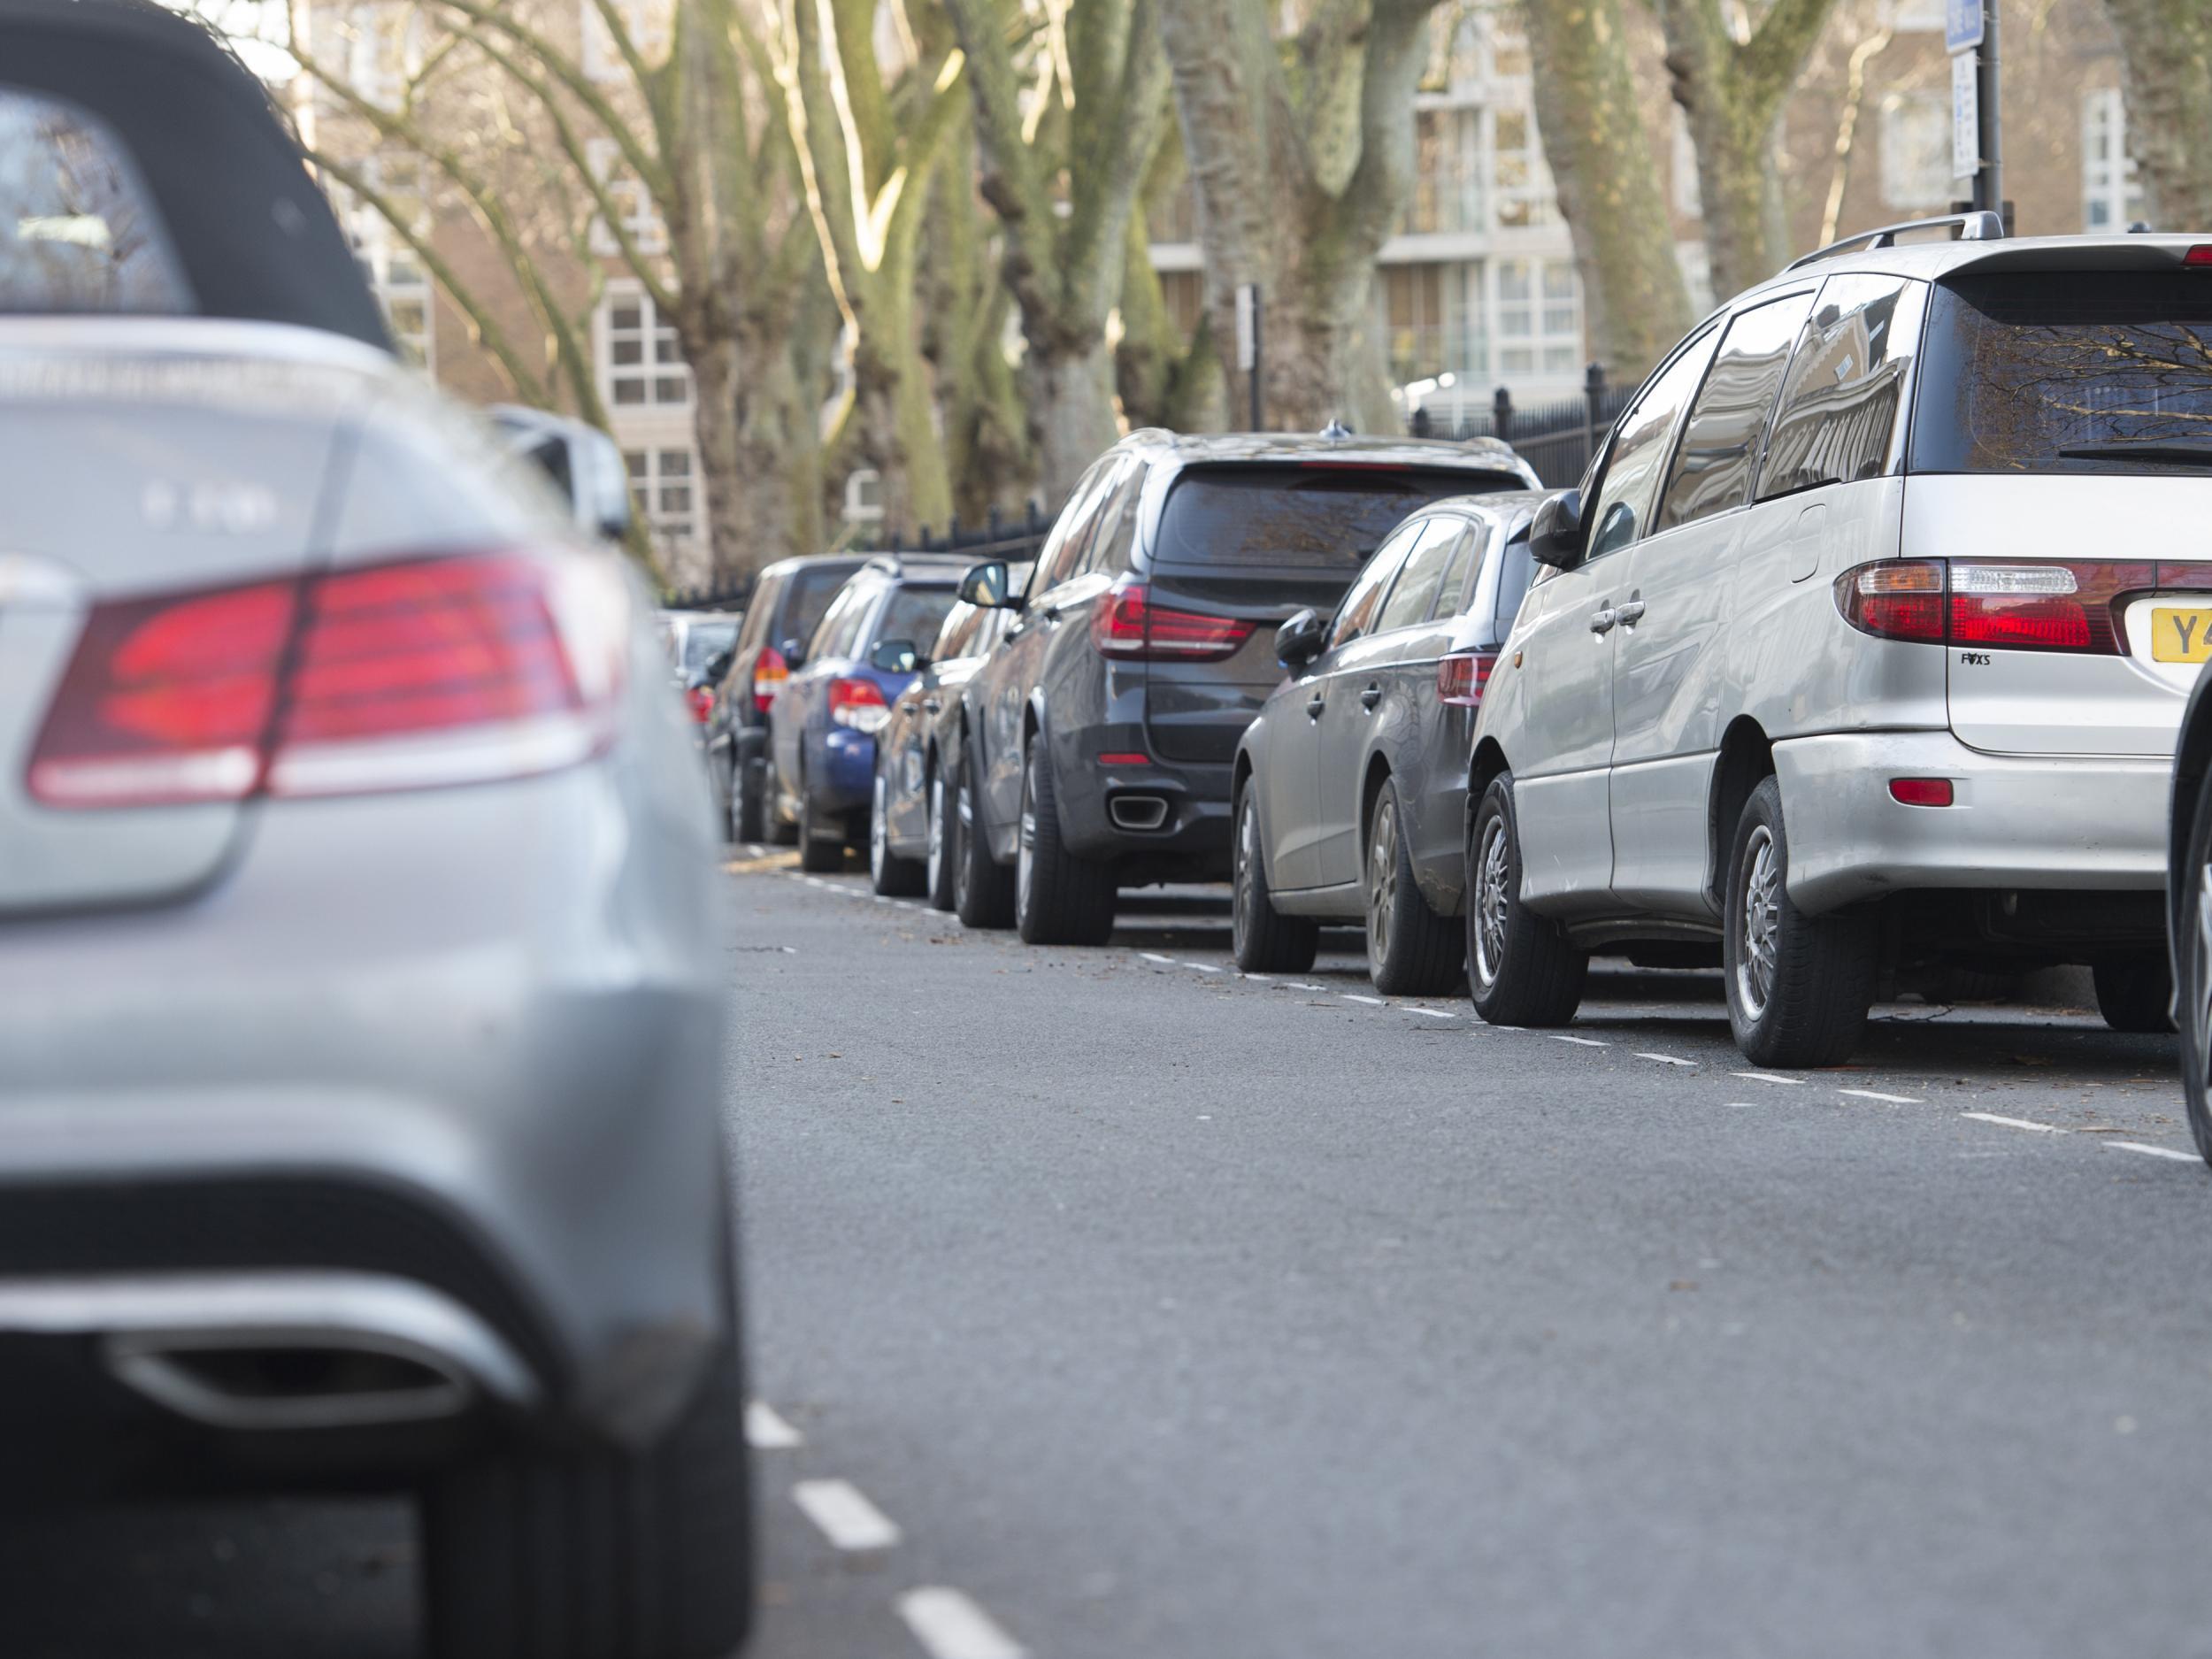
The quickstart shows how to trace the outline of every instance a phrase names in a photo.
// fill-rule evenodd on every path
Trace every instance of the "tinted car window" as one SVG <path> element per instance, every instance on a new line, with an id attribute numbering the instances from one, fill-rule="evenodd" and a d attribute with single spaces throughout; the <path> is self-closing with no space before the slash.
<path id="1" fill-rule="evenodd" d="M 987 612 L 964 603 L 956 603 L 949 612 L 933 643 L 928 644 L 927 654 L 933 662 L 950 660 L 970 655 L 979 633 L 981 621 Z"/>
<path id="2" fill-rule="evenodd" d="M 785 609 L 787 620 L 780 637 L 810 640 L 837 593 L 844 587 L 852 573 L 850 568 L 833 566 L 803 570 L 791 578 Z"/>
<path id="3" fill-rule="evenodd" d="M 1903 387 L 1919 342 L 1927 290 L 1922 283 L 1890 277 L 1863 274 L 1832 278 L 1825 284 L 1792 364 L 1760 475 L 1760 500 L 1821 485 L 1878 476 L 1887 470 L 1903 405 Z"/>
<path id="4" fill-rule="evenodd" d="M 1098 525 L 1081 567 L 1086 572 L 1117 576 L 1129 567 L 1137 526 L 1139 501 L 1145 475 L 1143 465 L 1133 461 L 1114 485 L 1110 497 L 1100 513 Z"/>
<path id="5" fill-rule="evenodd" d="M 1761 443 L 1796 344 L 1814 303 L 1809 290 L 1751 308 L 1733 318 L 1688 417 L 1655 526 L 1663 530 L 1748 504 Z"/>
<path id="6" fill-rule="evenodd" d="M 956 599 L 956 590 L 951 587 L 902 586 L 895 590 L 883 611 L 870 644 L 901 640 L 915 642 L 918 647 L 935 638 Z"/>
<path id="7" fill-rule="evenodd" d="M 733 648 L 737 631 L 734 624 L 726 623 L 695 623 L 686 631 L 681 666 L 687 674 L 699 672 L 714 657 Z"/>
<path id="8" fill-rule="evenodd" d="M 826 657 L 844 657 L 852 656 L 856 649 L 859 632 L 867 611 L 878 591 L 874 584 L 856 582 L 847 585 L 828 608 L 807 649 L 810 660 Z"/>
<path id="9" fill-rule="evenodd" d="M 1360 464 L 1191 466 L 1177 480 L 1164 506 L 1155 557 L 1158 563 L 1187 565 L 1279 566 L 1353 572 L 1402 519 L 1429 502 L 1491 488 L 1520 488 L 1520 480 L 1441 469 L 1374 467 Z"/>
<path id="10" fill-rule="evenodd" d="M 1524 526 L 1507 541 L 1502 552 L 1496 593 L 1496 618 L 1502 632 L 1509 631 L 1533 580 L 1537 567 L 1532 555 L 1527 527 Z"/>
<path id="11" fill-rule="evenodd" d="M 2057 275 L 2020 273 L 1964 277 L 1933 290 L 1909 469 L 1932 472 L 2157 472 L 2212 462 L 2212 280 L 2200 273 L 2078 272 Z"/>
<path id="12" fill-rule="evenodd" d="M 1418 539 L 1376 617 L 1372 632 L 1381 633 L 1422 622 L 1429 617 L 1455 549 L 1467 540 L 1467 523 L 1455 515 L 1427 519 L 1423 524 Z"/>
<path id="13" fill-rule="evenodd" d="M 1032 587 L 1040 595 L 1073 574 L 1083 553 L 1088 547 L 1095 518 L 1098 497 L 1112 474 L 1116 458 L 1108 457 L 1094 464 L 1080 480 L 1060 515 L 1036 564 Z"/>
<path id="14" fill-rule="evenodd" d="M 1331 649 L 1369 631 L 1368 625 L 1382 594 L 1422 533 L 1423 526 L 1416 525 L 1406 527 L 1387 541 L 1352 583 L 1340 602 L 1332 625 L 1328 643 Z"/>
<path id="15" fill-rule="evenodd" d="M 1691 398 L 1713 353 L 1717 335 L 1710 331 L 1676 357 L 1624 413 L 1601 486 L 1598 500 L 1588 519 L 1594 527 L 1586 557 L 1594 558 L 1628 545 L 1647 532 L 1653 500 L 1678 417 Z"/>
<path id="16" fill-rule="evenodd" d="M 764 577 L 756 585 L 741 629 L 738 649 L 741 655 L 752 650 L 769 640 L 769 624 L 779 610 L 778 600 L 786 580 L 780 577 Z"/>
<path id="17" fill-rule="evenodd" d="M 67 104 L 0 88 L 0 311 L 176 314 L 192 310 L 192 297 L 165 227 L 125 148 L 103 122 Z"/>
<path id="18" fill-rule="evenodd" d="M 1468 599 L 1468 578 L 1474 565 L 1477 554 L 1486 544 L 1492 532 L 1487 523 L 1479 519 L 1450 544 L 1450 557 L 1439 588 L 1432 614 L 1440 617 L 1456 614 Z"/>

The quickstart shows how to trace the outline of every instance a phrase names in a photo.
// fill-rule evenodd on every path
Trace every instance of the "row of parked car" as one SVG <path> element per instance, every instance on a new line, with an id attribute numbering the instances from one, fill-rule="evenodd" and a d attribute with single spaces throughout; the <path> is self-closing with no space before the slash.
<path id="1" fill-rule="evenodd" d="M 1041 944 L 1103 942 L 1122 887 L 1169 880 L 1231 880 L 1236 962 L 1249 972 L 1302 970 L 1325 925 L 1363 924 L 1375 985 L 1388 994 L 1445 994 L 1464 981 L 1486 1019 L 1543 1026 L 1574 1018 L 1592 955 L 1723 970 L 1732 1031 L 1757 1064 L 1818 1067 L 1849 1058 L 1874 1002 L 1899 986 L 1997 986 L 2032 967 L 2086 964 L 2106 1022 L 2122 1032 L 2171 1030 L 2177 1002 L 2200 1147 L 2212 993 L 2212 722 L 2190 697 L 2212 643 L 2212 557 L 2197 552 L 2212 494 L 2212 245 L 2162 236 L 2006 240 L 1993 215 L 1968 215 L 1824 249 L 1719 310 L 1671 352 L 1624 410 L 1578 488 L 1549 493 L 1504 445 L 1135 433 L 1098 460 L 1029 567 L 917 558 L 790 562 L 765 577 L 718 699 L 737 831 L 795 837 L 809 868 L 828 868 L 864 841 L 873 881 Z M 781 632 L 804 583 L 841 583 L 818 628 Z"/>

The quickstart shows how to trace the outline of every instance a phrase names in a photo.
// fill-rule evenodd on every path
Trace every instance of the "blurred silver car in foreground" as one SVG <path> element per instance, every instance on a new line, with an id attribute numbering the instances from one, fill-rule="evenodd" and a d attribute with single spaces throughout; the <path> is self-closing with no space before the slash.
<path id="1" fill-rule="evenodd" d="M 450 407 L 386 352 L 340 234 L 254 85 L 181 19 L 114 0 L 25 13 L 0 0 L 0 1398 L 10 1467 L 98 1494 L 217 1486 L 379 1487 L 419 1493 L 432 1646 L 449 1655 L 704 1656 L 734 1646 L 749 1605 L 741 1379 L 719 1089 L 722 978 L 709 798 L 641 585 L 481 421 Z M 225 273 L 234 222 L 270 227 L 257 289 Z M 221 151 L 146 163 L 151 144 Z"/>

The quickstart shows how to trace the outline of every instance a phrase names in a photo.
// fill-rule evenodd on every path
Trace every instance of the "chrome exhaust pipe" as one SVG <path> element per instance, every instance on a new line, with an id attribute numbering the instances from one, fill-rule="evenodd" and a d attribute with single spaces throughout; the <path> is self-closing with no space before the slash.
<path id="1" fill-rule="evenodd" d="M 330 1333 L 317 1340 L 273 1335 L 250 1339 L 211 1332 L 177 1335 L 110 1335 L 102 1345 L 104 1363 L 118 1380 L 169 1411 L 213 1428 L 257 1431 L 347 1428 L 430 1421 L 460 1415 L 479 1397 L 471 1379 L 439 1356 L 357 1333 Z"/>
<path id="2" fill-rule="evenodd" d="M 1108 808 L 1110 821 L 1120 829 L 1140 832 L 1156 831 L 1164 827 L 1169 817 L 1169 806 L 1165 798 L 1158 795 L 1137 794 L 1117 794 L 1109 798 Z"/>

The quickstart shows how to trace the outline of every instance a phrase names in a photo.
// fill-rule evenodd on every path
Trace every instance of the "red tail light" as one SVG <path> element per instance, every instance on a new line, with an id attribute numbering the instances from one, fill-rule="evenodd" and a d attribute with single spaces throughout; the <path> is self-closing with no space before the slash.
<path id="1" fill-rule="evenodd" d="M 259 791 L 292 795 L 363 792 L 518 776 L 573 764 L 605 742 L 626 646 L 627 593 L 618 572 L 597 558 L 496 554 L 399 564 L 233 589 L 98 606 L 88 619 L 35 747 L 27 778 L 32 796 L 50 806 L 85 807 L 240 799 Z"/>
<path id="2" fill-rule="evenodd" d="M 1947 778 L 1896 778 L 1890 780 L 1889 791 L 1893 799 L 1902 804 L 1927 807 L 1948 807 L 1954 804 L 1955 792 L 1953 781 Z"/>
<path id="3" fill-rule="evenodd" d="M 1094 646 L 1102 656 L 1127 660 L 1223 661 L 1233 656 L 1250 638 L 1256 626 L 1253 621 L 1178 610 L 1151 602 L 1145 583 L 1124 575 L 1094 603 L 1090 630 Z"/>
<path id="4" fill-rule="evenodd" d="M 1448 706 L 1479 707 L 1497 658 L 1496 652 L 1473 652 L 1444 656 L 1437 663 L 1436 686 L 1440 701 Z"/>
<path id="5" fill-rule="evenodd" d="M 686 694 L 687 705 L 695 723 L 706 725 L 711 717 L 714 699 L 712 689 L 704 686 L 691 687 Z"/>
<path id="6" fill-rule="evenodd" d="M 830 682 L 829 708 L 832 719 L 838 724 L 871 734 L 880 730 L 890 719 L 890 710 L 879 687 L 872 680 L 858 678 L 836 678 Z"/>
<path id="7" fill-rule="evenodd" d="M 752 676 L 752 695 L 757 711 L 766 712 L 789 677 L 789 669 L 787 660 L 780 650 L 772 646 L 764 648 L 757 659 Z"/>
<path id="8" fill-rule="evenodd" d="M 1836 601 L 1846 619 L 1863 631 L 1886 638 L 2006 649 L 2114 655 L 2125 651 L 2116 618 L 2118 602 L 2130 595 L 2163 587 L 2203 587 L 2204 567 L 2136 562 L 1995 562 L 1931 560 L 1880 562 L 1847 572 L 1835 584 Z"/>

